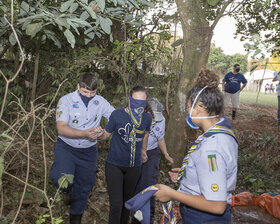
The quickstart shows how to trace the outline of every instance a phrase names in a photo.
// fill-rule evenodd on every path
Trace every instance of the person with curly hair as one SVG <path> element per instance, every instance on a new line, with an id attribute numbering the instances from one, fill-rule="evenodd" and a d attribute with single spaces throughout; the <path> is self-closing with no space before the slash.
<path id="1" fill-rule="evenodd" d="M 163 202 L 171 200 L 176 200 L 180 202 L 180 211 L 184 224 L 219 223 L 227 224 L 231 222 L 231 207 L 230 207 L 232 192 L 235 188 L 237 175 L 237 167 L 238 145 L 231 126 L 228 120 L 222 116 L 224 107 L 223 95 L 218 88 L 219 82 L 218 76 L 212 71 L 208 69 L 202 69 L 196 81 L 195 86 L 187 93 L 187 111 L 186 122 L 192 128 L 197 129 L 201 129 L 203 133 L 199 136 L 185 155 L 181 168 L 175 168 L 169 174 L 173 182 L 179 181 L 180 186 L 177 191 L 165 185 L 160 184 L 156 185 L 159 189 L 154 195 L 158 199 Z"/>

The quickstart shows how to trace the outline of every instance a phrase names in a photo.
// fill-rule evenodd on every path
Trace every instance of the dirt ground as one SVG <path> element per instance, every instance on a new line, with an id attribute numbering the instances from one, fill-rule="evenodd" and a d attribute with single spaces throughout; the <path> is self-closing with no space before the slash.
<path id="1" fill-rule="evenodd" d="M 231 121 L 231 112 L 228 108 L 225 112 L 225 116 L 228 117 L 234 129 L 239 145 L 239 152 L 238 177 L 237 186 L 234 194 L 246 191 L 259 195 L 266 192 L 272 192 L 280 194 L 280 184 L 279 186 L 280 174 L 279 170 L 280 164 L 280 141 L 279 130 L 276 117 L 278 109 L 265 107 L 248 105 L 242 105 L 237 114 L 237 120 Z M 83 224 L 106 224 L 108 219 L 109 204 L 105 178 L 104 168 L 107 152 L 106 145 L 99 146 L 99 171 L 97 174 L 97 179 L 96 186 L 93 190 L 88 202 L 88 206 L 83 218 Z M 3 183 L 4 195 L 2 203 L 3 203 L 2 217 L 0 219 L 0 224 L 10 223 L 18 207 L 20 193 L 23 187 L 17 182 L 6 175 L 3 175 Z M 39 216 L 49 212 L 45 202 L 38 202 L 37 197 L 33 191 L 30 191 L 29 197 L 25 197 L 23 205 L 16 223 L 23 224 L 35 223 Z M 275 219 L 262 209 L 258 208 L 242 208 L 237 208 L 233 210 L 233 224 L 243 223 L 280 223 L 280 221 Z M 68 223 L 68 208 L 61 201 L 56 203 L 53 209 L 55 217 L 63 216 L 64 223 Z M 159 183 L 163 183 L 176 189 L 178 185 L 173 184 L 170 180 L 167 174 L 169 167 L 162 161 Z M 32 154 L 31 162 L 32 178 L 42 176 L 43 171 L 38 168 L 41 164 L 35 161 L 40 161 L 36 154 Z M 19 163 L 9 167 L 7 171 L 16 175 L 24 179 L 24 171 L 25 163 L 18 159 Z M 163 213 L 161 208 L 161 204 L 157 201 L 155 223 L 159 223 Z M 48 149 L 47 154 L 49 169 L 52 162 L 52 153 L 53 143 L 49 142 L 47 146 Z M 37 144 L 35 139 L 33 150 L 41 148 L 40 142 Z M 50 196 L 55 190 L 51 185 L 49 180 Z M 36 184 L 36 180 L 32 180 L 32 184 Z M 45 223 L 51 223 L 47 219 Z"/>

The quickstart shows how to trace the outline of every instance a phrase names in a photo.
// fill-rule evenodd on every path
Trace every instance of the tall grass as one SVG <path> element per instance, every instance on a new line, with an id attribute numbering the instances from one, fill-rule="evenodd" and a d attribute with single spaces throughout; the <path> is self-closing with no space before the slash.
<path id="1" fill-rule="evenodd" d="M 261 105 L 271 107 L 277 108 L 278 107 L 278 103 L 277 94 L 275 93 L 271 94 L 267 93 L 268 94 L 263 93 L 259 93 L 258 102 L 257 100 L 257 105 Z M 252 104 L 256 105 L 257 92 L 243 91 L 242 91 L 240 95 L 240 102 L 243 103 L 248 104 Z"/>

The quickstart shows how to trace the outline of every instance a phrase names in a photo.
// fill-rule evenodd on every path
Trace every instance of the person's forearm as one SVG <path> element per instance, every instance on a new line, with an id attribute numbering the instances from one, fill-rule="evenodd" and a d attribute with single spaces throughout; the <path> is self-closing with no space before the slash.
<path id="1" fill-rule="evenodd" d="M 227 203 L 225 202 L 227 201 L 210 201 L 205 199 L 204 196 L 198 195 L 192 195 L 181 192 L 179 192 L 175 190 L 174 189 L 171 193 L 171 199 L 179 201 L 193 208 L 201 210 L 207 212 L 217 214 L 223 214 L 226 208 Z"/>
<path id="2" fill-rule="evenodd" d="M 162 153 L 164 156 L 168 156 L 169 154 L 168 155 L 166 144 L 164 139 L 158 141 L 159 148 Z"/>
<path id="3" fill-rule="evenodd" d="M 240 91 L 241 91 L 246 87 L 247 83 L 243 84 Z"/>
<path id="4" fill-rule="evenodd" d="M 147 152 L 148 139 L 149 133 L 150 132 L 146 132 L 143 138 L 142 147 L 142 152 Z"/>
<path id="5" fill-rule="evenodd" d="M 65 125 L 63 126 L 57 126 L 57 130 L 58 134 L 64 136 L 64 137 L 73 138 L 85 138 L 86 136 L 85 137 L 85 132 L 82 130 L 75 129 Z"/>

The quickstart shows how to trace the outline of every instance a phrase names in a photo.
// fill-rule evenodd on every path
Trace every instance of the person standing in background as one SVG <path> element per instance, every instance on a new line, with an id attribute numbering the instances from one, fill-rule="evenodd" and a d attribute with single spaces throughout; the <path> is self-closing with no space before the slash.
<path id="1" fill-rule="evenodd" d="M 240 101 L 240 92 L 244 89 L 247 84 L 247 81 L 243 74 L 239 73 L 240 69 L 240 65 L 235 63 L 233 72 L 230 72 L 225 75 L 223 80 L 222 83 L 222 89 L 224 92 L 224 104 L 226 108 L 230 100 L 231 100 L 232 106 L 232 120 L 236 120 L 236 112 L 239 107 Z M 241 83 L 243 84 L 241 88 Z"/>
<path id="2" fill-rule="evenodd" d="M 278 85 L 276 89 L 278 100 L 278 111 L 277 116 L 278 126 L 280 126 L 280 87 L 279 82 L 278 83 Z M 277 81 L 280 81 L 280 72 L 278 72 L 275 76 L 272 81 L 274 82 Z"/>

